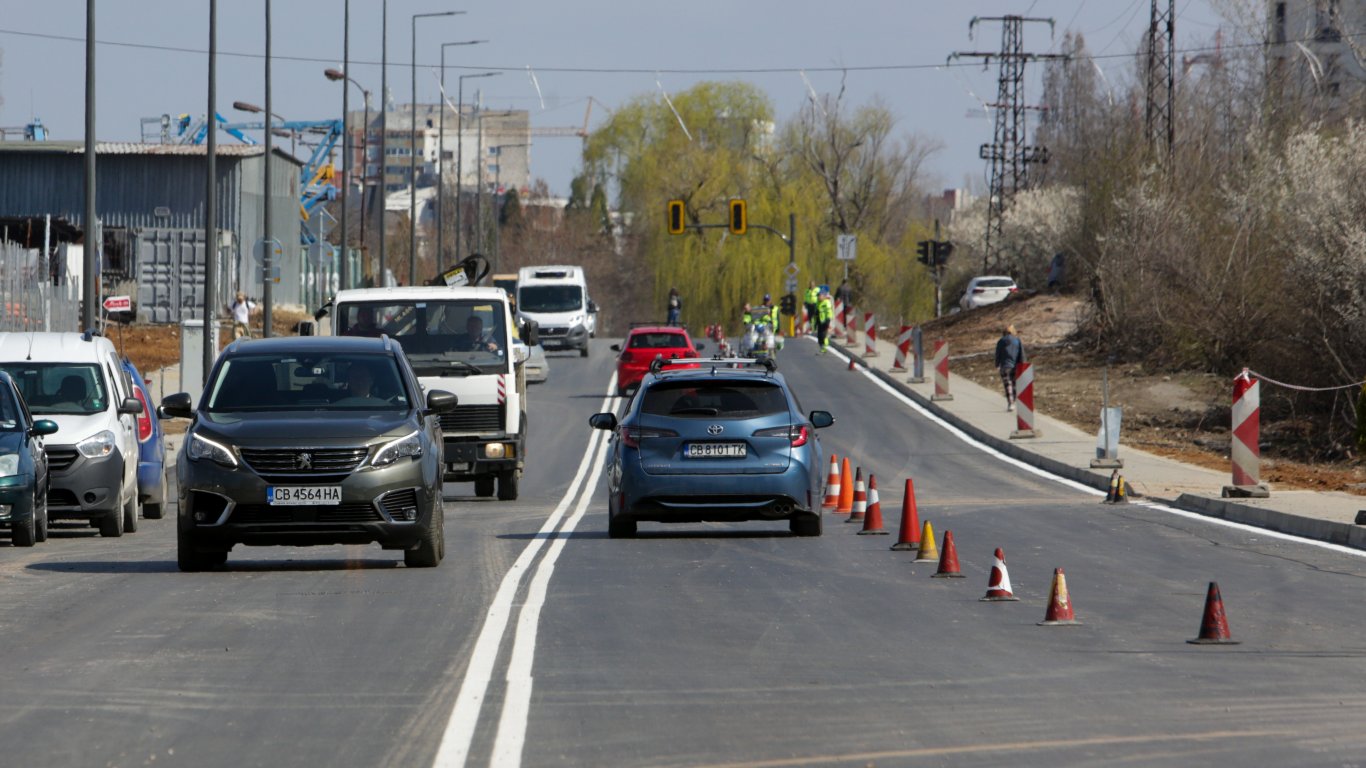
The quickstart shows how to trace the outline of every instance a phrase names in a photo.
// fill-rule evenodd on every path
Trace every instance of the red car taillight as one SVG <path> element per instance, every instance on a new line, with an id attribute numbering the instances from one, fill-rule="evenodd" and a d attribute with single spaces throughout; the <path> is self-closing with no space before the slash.
<path id="1" fill-rule="evenodd" d="M 676 437 L 677 433 L 671 430 L 639 427 L 624 425 L 619 428 L 622 442 L 627 446 L 633 448 L 640 448 L 640 440 L 664 437 Z"/>
<path id="2" fill-rule="evenodd" d="M 149 406 L 147 399 L 141 387 L 134 387 L 133 389 L 135 396 L 142 405 L 142 410 L 138 417 L 138 438 L 139 442 L 145 441 L 151 437 L 153 432 L 153 428 Z"/>
<path id="3" fill-rule="evenodd" d="M 806 425 L 793 425 L 759 430 L 753 434 L 757 437 L 787 437 L 792 447 L 799 447 L 805 445 L 809 439 L 809 432 Z"/>

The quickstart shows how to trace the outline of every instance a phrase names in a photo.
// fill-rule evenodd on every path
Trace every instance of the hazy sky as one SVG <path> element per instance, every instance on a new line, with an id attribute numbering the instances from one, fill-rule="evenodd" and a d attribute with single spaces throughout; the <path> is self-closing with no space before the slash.
<path id="1" fill-rule="evenodd" d="M 502 76 L 465 82 L 467 103 L 476 84 L 484 88 L 485 107 L 529 109 L 533 126 L 581 127 L 589 97 L 611 109 L 636 95 L 681 91 L 702 80 L 748 80 L 768 93 L 780 122 L 794 115 L 808 98 L 808 86 L 797 71 L 735 72 L 758 69 L 801 70 L 818 94 L 839 90 L 841 67 L 857 68 L 847 73 L 847 99 L 856 106 L 879 98 L 899 119 L 899 131 L 937 140 L 945 146 L 929 163 L 942 186 L 985 186 L 985 163 L 978 158 L 978 146 L 992 139 L 992 125 L 980 103 L 995 99 L 997 66 L 942 67 L 950 52 L 999 50 L 1001 25 L 984 21 L 970 40 L 969 21 L 973 16 L 1026 15 L 1056 19 L 1054 37 L 1046 24 L 1026 24 L 1025 50 L 1054 51 L 1067 28 L 1083 33 L 1108 82 L 1117 86 L 1133 77 L 1135 52 L 1148 22 L 1150 0 L 846 0 L 826 2 L 764 0 L 671 2 L 643 0 L 503 0 L 389 0 L 389 87 L 395 101 L 409 102 L 412 13 L 463 9 L 465 15 L 421 20 L 417 33 L 419 101 L 437 100 L 436 73 L 440 43 L 486 38 L 486 45 L 447 48 L 447 85 L 453 93 L 457 75 L 489 68 L 508 68 Z M 137 140 L 142 117 L 206 111 L 208 0 L 97 0 L 98 135 L 101 140 Z M 6 1 L 0 20 L 0 126 L 20 126 L 32 116 L 40 117 L 57 140 L 83 138 L 85 0 Z M 325 80 L 323 70 L 342 61 L 342 0 L 273 0 L 273 110 L 289 119 L 328 119 L 341 114 L 341 85 Z M 218 110 L 230 120 L 251 118 L 231 109 L 232 101 L 263 102 L 264 0 L 219 2 Z M 351 74 L 378 97 L 381 78 L 381 0 L 351 0 Z M 580 141 L 572 138 L 536 138 L 531 171 L 562 195 L 579 165 Z M 1177 49 L 1209 44 L 1220 22 L 1207 0 L 1177 0 Z M 1025 96 L 1036 103 L 1041 65 L 1031 65 Z M 594 104 L 590 126 L 608 117 L 605 110 Z M 560 69 L 637 70 L 633 72 L 567 72 Z M 525 69 L 536 72 L 540 97 Z M 353 87 L 353 109 L 362 106 Z"/>

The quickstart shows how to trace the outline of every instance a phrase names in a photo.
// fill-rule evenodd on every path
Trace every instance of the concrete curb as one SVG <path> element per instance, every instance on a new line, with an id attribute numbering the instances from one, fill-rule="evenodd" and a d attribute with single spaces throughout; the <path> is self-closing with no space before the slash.
<path id="1" fill-rule="evenodd" d="M 1126 482 L 1126 494 L 1135 498 L 1147 498 L 1187 512 L 1271 530 L 1303 538 L 1366 550 L 1366 526 L 1307 517 L 1230 501 L 1183 493 L 1175 497 L 1153 496 L 1142 497 Z M 1110 477 L 1025 450 L 1021 445 L 995 436 L 951 413 L 886 372 L 869 365 L 863 358 L 846 349 L 840 349 L 857 365 L 871 372 L 874 376 L 975 440 L 1013 458 L 1050 473 L 1102 491 L 1108 491 Z"/>
<path id="2" fill-rule="evenodd" d="M 1290 535 L 1366 550 L 1366 527 L 1351 524 L 1305 517 L 1268 509 L 1183 493 L 1176 499 L 1169 502 L 1172 506 L 1194 513 L 1268 529 Z"/>

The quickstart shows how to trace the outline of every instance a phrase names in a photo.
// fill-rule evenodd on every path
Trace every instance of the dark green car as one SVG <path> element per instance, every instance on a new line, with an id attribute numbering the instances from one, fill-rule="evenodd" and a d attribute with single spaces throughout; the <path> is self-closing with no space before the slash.
<path id="1" fill-rule="evenodd" d="M 46 540 L 48 531 L 47 507 L 48 465 L 41 437 L 57 432 L 57 423 L 44 419 L 35 421 L 9 375 L 0 370 L 0 524 L 11 529 L 11 541 L 14 546 L 31 547 L 37 542 Z"/>
<path id="2" fill-rule="evenodd" d="M 456 395 L 434 389 L 425 395 L 400 345 L 390 338 L 298 337 L 237 341 L 219 355 L 196 408 L 187 392 L 164 398 L 159 416 L 193 418 L 175 465 L 178 483 L 178 566 L 190 572 L 224 563 L 234 545 L 380 544 L 384 549 L 402 550 L 406 566 L 436 567 L 444 555 L 444 518 L 441 495 L 442 443 L 439 415 L 456 407 Z"/>

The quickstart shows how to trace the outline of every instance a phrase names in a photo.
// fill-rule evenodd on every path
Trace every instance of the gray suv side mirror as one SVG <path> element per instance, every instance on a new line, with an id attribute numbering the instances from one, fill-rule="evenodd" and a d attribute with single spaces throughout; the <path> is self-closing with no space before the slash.
<path id="1" fill-rule="evenodd" d="M 192 396 L 188 393 L 176 393 L 163 398 L 161 405 L 157 409 L 158 418 L 190 418 L 192 414 Z"/>
<path id="2" fill-rule="evenodd" d="M 811 423 L 814 428 L 823 428 L 831 426 L 835 423 L 835 419 L 833 415 L 827 411 L 815 410 L 808 415 Z"/>
<path id="3" fill-rule="evenodd" d="M 608 412 L 594 414 L 590 417 L 589 422 L 590 426 L 595 429 L 608 430 L 616 429 L 617 423 L 615 414 Z"/>

